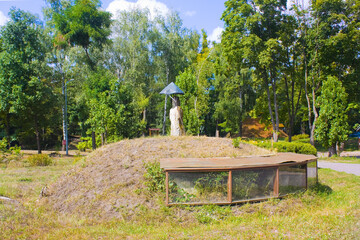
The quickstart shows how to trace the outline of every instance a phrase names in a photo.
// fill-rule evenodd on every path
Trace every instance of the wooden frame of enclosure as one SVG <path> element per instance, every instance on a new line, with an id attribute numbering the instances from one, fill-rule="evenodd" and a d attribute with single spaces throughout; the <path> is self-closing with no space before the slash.
<path id="1" fill-rule="evenodd" d="M 317 159 L 314 155 L 309 155 L 289 153 L 279 153 L 279 154 L 268 156 L 259 156 L 236 158 L 176 158 L 160 159 L 160 167 L 165 171 L 166 177 L 165 183 L 166 185 L 166 206 L 177 205 L 195 205 L 212 204 L 223 205 L 258 201 L 282 197 L 288 194 L 279 194 L 279 168 L 287 166 L 297 166 L 305 165 L 305 178 L 306 180 L 305 189 L 308 189 L 308 164 L 311 163 L 316 162 L 316 182 L 318 182 L 317 163 Z M 215 172 L 228 172 L 227 189 L 227 201 L 217 202 L 201 202 L 169 203 L 169 174 L 174 173 L 194 173 L 194 172 L 198 173 Z M 234 201 L 232 196 L 233 190 L 233 171 L 240 170 L 254 170 L 257 169 L 273 169 L 276 171 L 273 185 L 273 196 L 261 198 L 254 198 Z"/>

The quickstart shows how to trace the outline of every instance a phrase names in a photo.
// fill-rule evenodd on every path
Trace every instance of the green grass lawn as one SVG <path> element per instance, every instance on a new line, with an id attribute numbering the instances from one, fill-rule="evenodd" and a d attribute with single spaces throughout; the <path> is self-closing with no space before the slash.
<path id="1" fill-rule="evenodd" d="M 137 208 L 138 214 L 132 220 L 122 219 L 116 219 L 105 221 L 97 219 L 86 219 L 54 212 L 43 201 L 37 202 L 42 187 L 53 182 L 62 174 L 72 167 L 74 159 L 68 158 L 57 160 L 55 165 L 46 167 L 9 167 L 1 166 L 0 171 L 0 195 L 12 198 L 22 203 L 22 205 L 12 205 L 0 201 L 0 239 L 147 239 L 359 239 L 360 233 L 360 177 L 353 175 L 320 168 L 319 173 L 320 183 L 317 187 L 302 194 L 292 195 L 280 200 L 274 199 L 258 203 L 246 204 L 235 206 L 216 206 L 212 205 L 193 207 L 165 207 L 163 199 L 159 199 L 159 209 L 150 209 L 142 205 Z M 189 214 L 178 214 L 184 211 Z"/>

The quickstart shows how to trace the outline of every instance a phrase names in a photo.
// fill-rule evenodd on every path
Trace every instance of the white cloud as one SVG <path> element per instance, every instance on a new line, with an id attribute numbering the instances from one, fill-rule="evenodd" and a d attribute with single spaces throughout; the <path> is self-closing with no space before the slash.
<path id="1" fill-rule="evenodd" d="M 3 14 L 4 13 L 0 11 L 0 26 L 5 25 L 8 20 L 10 20 Z"/>
<path id="2" fill-rule="evenodd" d="M 196 11 L 186 11 L 184 15 L 187 16 L 191 17 L 195 15 L 196 13 Z"/>
<path id="3" fill-rule="evenodd" d="M 114 18 L 115 17 L 116 17 L 118 11 L 129 11 L 135 9 L 148 9 L 150 13 L 150 17 L 153 18 L 158 15 L 167 16 L 170 12 L 169 8 L 165 5 L 165 4 L 155 0 L 139 0 L 136 2 L 131 2 L 124 0 L 115 0 L 111 2 L 106 10 L 107 11 L 112 13 Z"/>
<path id="4" fill-rule="evenodd" d="M 221 41 L 221 35 L 224 30 L 224 28 L 218 27 L 216 28 L 215 28 L 208 38 L 210 42 L 216 41 L 214 42 L 220 43 Z"/>

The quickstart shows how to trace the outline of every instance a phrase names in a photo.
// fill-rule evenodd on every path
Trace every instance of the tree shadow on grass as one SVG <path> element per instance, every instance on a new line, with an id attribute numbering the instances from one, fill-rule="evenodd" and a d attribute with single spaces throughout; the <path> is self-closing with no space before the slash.
<path id="1" fill-rule="evenodd" d="M 317 184 L 309 188 L 312 191 L 318 194 L 325 195 L 329 195 L 333 192 L 332 188 L 331 188 L 327 185 L 325 185 L 321 183 L 317 183 Z"/>

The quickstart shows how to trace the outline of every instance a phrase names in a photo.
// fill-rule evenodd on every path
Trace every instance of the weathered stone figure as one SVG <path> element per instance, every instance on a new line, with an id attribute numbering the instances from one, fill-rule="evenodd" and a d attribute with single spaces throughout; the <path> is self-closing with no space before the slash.
<path id="1" fill-rule="evenodd" d="M 172 99 L 172 107 L 170 110 L 171 131 L 171 136 L 180 136 L 185 135 L 185 132 L 183 124 L 183 114 L 182 110 L 180 106 L 180 101 L 178 97 L 176 96 L 175 95 Z"/>

